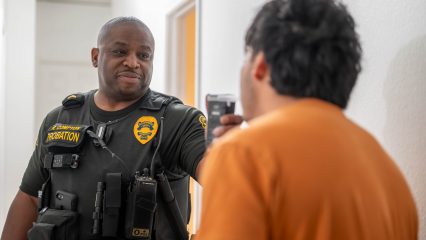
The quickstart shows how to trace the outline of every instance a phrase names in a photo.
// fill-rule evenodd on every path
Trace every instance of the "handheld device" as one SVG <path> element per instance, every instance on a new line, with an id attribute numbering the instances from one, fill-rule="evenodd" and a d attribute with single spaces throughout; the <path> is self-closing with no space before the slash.
<path id="1" fill-rule="evenodd" d="M 225 114 L 231 114 L 235 112 L 235 108 L 236 96 L 232 94 L 207 94 L 206 98 L 207 104 L 208 117 L 207 132 L 207 138 L 206 142 L 207 146 L 210 145 L 214 137 L 213 138 L 212 130 L 221 125 L 220 122 L 220 117 Z"/>

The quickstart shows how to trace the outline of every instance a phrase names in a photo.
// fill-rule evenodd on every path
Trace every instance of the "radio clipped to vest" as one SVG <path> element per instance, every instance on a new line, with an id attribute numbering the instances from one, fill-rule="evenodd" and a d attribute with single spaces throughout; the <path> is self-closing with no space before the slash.
<path id="1" fill-rule="evenodd" d="M 125 223 L 125 237 L 129 239 L 151 239 L 154 222 L 154 217 L 157 204 L 157 182 L 149 176 L 148 170 L 146 167 L 142 175 L 138 172 L 136 173 L 132 182 L 129 186 L 127 194 L 126 214 Z"/>

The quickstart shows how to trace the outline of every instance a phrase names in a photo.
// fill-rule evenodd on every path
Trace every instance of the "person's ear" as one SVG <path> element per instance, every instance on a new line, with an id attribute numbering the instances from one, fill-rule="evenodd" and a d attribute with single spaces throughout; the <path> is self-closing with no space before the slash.
<path id="1" fill-rule="evenodd" d="M 263 52 L 258 52 L 254 58 L 253 63 L 252 74 L 254 79 L 259 80 L 263 80 L 269 77 L 269 67 L 266 61 L 265 56 Z"/>
<path id="2" fill-rule="evenodd" d="M 91 57 L 92 65 L 96 68 L 98 65 L 98 61 L 99 49 L 97 48 L 92 48 L 91 53 Z"/>

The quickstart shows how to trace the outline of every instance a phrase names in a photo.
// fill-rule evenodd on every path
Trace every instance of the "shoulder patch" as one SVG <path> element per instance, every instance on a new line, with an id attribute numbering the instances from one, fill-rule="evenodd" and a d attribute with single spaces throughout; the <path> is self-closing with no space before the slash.
<path id="1" fill-rule="evenodd" d="M 204 115 L 200 114 L 198 118 L 199 121 L 203 129 L 206 129 L 207 123 L 206 119 Z"/>
<path id="2" fill-rule="evenodd" d="M 152 116 L 142 116 L 135 122 L 133 130 L 135 138 L 142 144 L 145 144 L 151 140 L 156 135 L 158 127 L 158 123 L 156 118 Z"/>
<path id="3" fill-rule="evenodd" d="M 72 94 L 68 96 L 62 101 L 62 105 L 66 108 L 70 108 L 79 107 L 84 104 L 85 98 L 83 94 Z"/>

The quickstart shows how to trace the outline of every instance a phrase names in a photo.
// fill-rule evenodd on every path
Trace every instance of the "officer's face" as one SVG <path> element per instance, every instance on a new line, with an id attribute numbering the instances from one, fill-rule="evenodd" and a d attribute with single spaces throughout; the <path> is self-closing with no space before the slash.
<path id="1" fill-rule="evenodd" d="M 98 48 L 92 49 L 92 59 L 98 68 L 99 82 L 99 92 L 117 101 L 125 101 L 137 99 L 144 95 L 148 88 L 151 80 L 153 68 L 154 41 L 148 29 L 140 24 L 133 22 L 115 24 L 101 41 Z"/>

